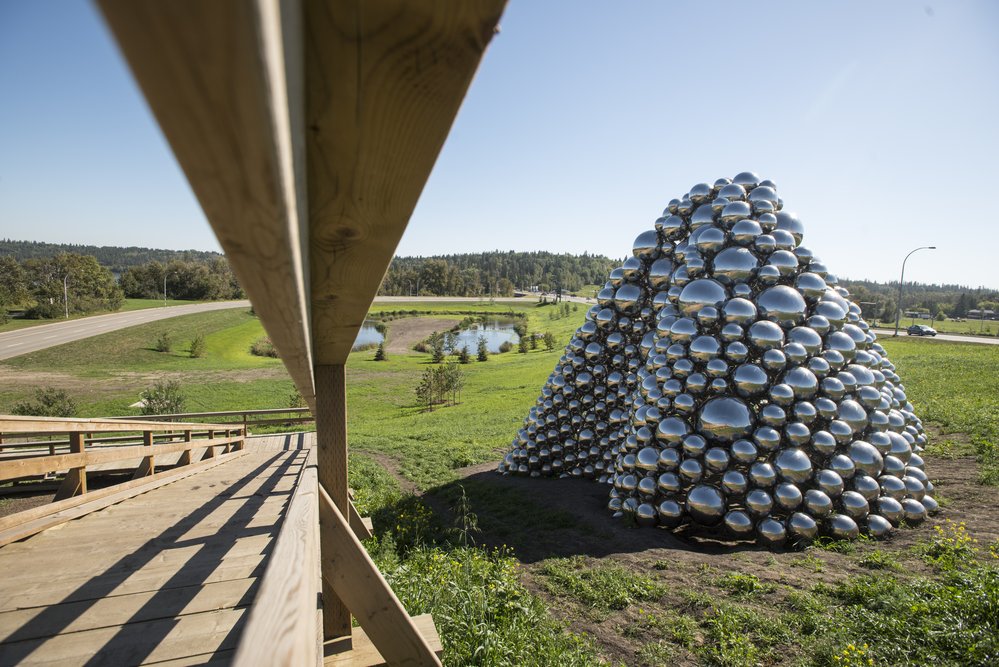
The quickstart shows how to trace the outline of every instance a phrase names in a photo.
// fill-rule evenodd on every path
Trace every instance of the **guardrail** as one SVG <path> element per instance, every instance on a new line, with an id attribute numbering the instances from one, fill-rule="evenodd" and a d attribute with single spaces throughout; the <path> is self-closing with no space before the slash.
<path id="1" fill-rule="evenodd" d="M 191 413 L 168 414 L 151 416 L 158 421 L 173 421 L 177 420 L 190 421 L 207 418 L 219 423 L 232 424 L 241 424 L 245 431 L 255 426 L 286 425 L 311 423 L 315 421 L 308 407 L 300 408 L 281 408 Z M 137 420 L 150 419 L 150 416 L 122 416 L 110 418 L 117 420 Z M 290 415 L 286 417 L 272 417 L 275 415 Z M 235 416 L 235 420 L 227 419 Z"/>
<path id="2" fill-rule="evenodd" d="M 246 431 L 238 424 L 210 423 L 178 423 L 162 421 L 125 421 L 102 419 L 68 419 L 0 416 L 0 433 L 25 439 L 21 442 L 5 443 L 14 452 L 7 452 L 0 461 L 0 483 L 61 477 L 52 503 L 0 518 L 0 546 L 53 525 L 52 516 L 85 503 L 133 489 L 143 484 L 199 470 L 244 452 Z M 88 492 L 87 469 L 131 474 L 131 480 Z M 164 463 L 170 470 L 156 472 L 166 456 L 175 455 Z M 52 436 L 66 440 L 44 441 L 37 438 Z M 116 434 L 109 437 L 98 436 L 107 433 Z"/>

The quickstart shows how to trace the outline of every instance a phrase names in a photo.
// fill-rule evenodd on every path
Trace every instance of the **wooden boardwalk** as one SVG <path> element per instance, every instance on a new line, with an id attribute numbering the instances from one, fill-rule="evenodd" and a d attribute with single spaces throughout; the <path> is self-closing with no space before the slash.
<path id="1" fill-rule="evenodd" d="M 300 472 L 313 439 L 295 435 L 250 440 L 244 456 L 160 487 L 0 549 L 0 665 L 23 664 L 100 665 L 226 663 L 230 662 Z"/>

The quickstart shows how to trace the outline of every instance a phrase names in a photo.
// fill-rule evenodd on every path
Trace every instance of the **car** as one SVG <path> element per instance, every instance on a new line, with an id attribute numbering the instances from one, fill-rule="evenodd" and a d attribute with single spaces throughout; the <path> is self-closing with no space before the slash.
<path id="1" fill-rule="evenodd" d="M 931 327 L 924 325 L 913 325 L 907 328 L 907 334 L 911 336 L 937 336 L 937 331 Z"/>

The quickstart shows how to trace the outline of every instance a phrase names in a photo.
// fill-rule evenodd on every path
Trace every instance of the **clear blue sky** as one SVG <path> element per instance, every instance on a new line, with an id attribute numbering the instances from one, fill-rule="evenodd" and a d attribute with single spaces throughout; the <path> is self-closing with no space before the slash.
<path id="1" fill-rule="evenodd" d="M 937 245 L 940 249 L 915 255 L 908 264 L 907 279 L 999 287 L 999 210 L 992 204 L 999 177 L 999 2 L 931 2 L 567 2 L 511 0 L 498 35 L 489 49 L 400 247 L 399 254 L 426 254 L 503 249 L 599 253 L 622 258 L 638 233 L 650 227 L 668 201 L 697 183 L 751 169 L 776 182 L 788 208 L 799 213 L 806 225 L 805 243 L 841 277 L 896 280 L 901 259 L 912 246 Z M 218 249 L 211 231 L 94 8 L 77 0 L 0 0 L 0 237 L 58 242 Z"/>

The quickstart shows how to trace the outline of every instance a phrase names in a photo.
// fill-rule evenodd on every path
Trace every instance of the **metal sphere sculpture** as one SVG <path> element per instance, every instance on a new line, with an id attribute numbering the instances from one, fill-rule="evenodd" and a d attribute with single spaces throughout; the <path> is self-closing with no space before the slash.
<path id="1" fill-rule="evenodd" d="M 686 523 L 712 527 L 771 546 L 808 541 L 821 534 L 852 540 L 860 534 L 883 537 L 902 522 L 918 523 L 937 509 L 920 455 L 927 441 L 924 430 L 885 351 L 836 277 L 804 246 L 802 221 L 785 211 L 774 184 L 747 171 L 732 178 L 697 184 L 683 198 L 671 200 L 654 228 L 636 237 L 631 258 L 614 270 L 559 360 L 498 470 L 503 474 L 586 477 L 612 485 L 608 509 L 641 525 L 675 528 Z"/>

